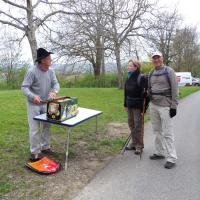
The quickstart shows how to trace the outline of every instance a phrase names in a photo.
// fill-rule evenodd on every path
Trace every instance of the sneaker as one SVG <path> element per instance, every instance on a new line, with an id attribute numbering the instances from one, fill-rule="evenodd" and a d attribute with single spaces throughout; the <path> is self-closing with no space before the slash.
<path id="1" fill-rule="evenodd" d="M 124 149 L 129 150 L 135 150 L 137 149 L 133 146 L 130 147 L 128 146 Z"/>
<path id="2" fill-rule="evenodd" d="M 50 148 L 48 149 L 47 149 L 40 151 L 44 154 L 49 155 L 54 155 L 56 153 Z"/>
<path id="3" fill-rule="evenodd" d="M 166 169 L 170 169 L 174 168 L 176 164 L 171 162 L 167 161 L 164 166 Z"/>
<path id="4" fill-rule="evenodd" d="M 165 156 L 154 154 L 148 158 L 152 159 L 150 160 L 156 160 L 165 159 Z"/>
<path id="5" fill-rule="evenodd" d="M 42 158 L 43 158 L 42 154 L 40 153 L 36 154 L 31 154 L 30 161 L 33 162 L 40 160 Z"/>

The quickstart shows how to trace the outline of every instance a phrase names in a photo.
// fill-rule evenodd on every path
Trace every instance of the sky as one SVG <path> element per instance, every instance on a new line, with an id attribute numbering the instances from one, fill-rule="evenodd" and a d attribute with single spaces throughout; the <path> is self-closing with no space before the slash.
<path id="1" fill-rule="evenodd" d="M 179 13 L 183 18 L 184 22 L 183 26 L 184 25 L 190 25 L 197 26 L 197 28 L 199 31 L 200 33 L 200 1 L 196 0 L 159 0 L 159 6 L 163 7 L 167 7 L 170 9 L 174 10 L 175 6 L 176 6 Z M 31 60 L 31 54 L 29 45 L 27 39 L 24 39 L 23 44 L 22 52 L 23 56 L 23 59 L 32 61 Z"/>
<path id="2" fill-rule="evenodd" d="M 182 16 L 184 20 L 184 23 L 188 25 L 192 25 L 197 26 L 197 27 L 200 32 L 200 1 L 198 0 L 160 0 L 160 5 L 165 5 L 170 8 L 173 8 L 175 6 L 177 7 L 178 11 Z"/>

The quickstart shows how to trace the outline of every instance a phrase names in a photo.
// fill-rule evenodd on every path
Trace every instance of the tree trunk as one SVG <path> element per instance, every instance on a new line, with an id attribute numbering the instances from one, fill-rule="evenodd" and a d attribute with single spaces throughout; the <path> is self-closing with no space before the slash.
<path id="1" fill-rule="evenodd" d="M 102 61 L 101 65 L 102 71 L 102 75 L 105 75 L 106 72 L 105 67 L 105 56 L 104 43 L 104 37 L 102 37 L 102 46 L 101 44 L 102 48 Z"/>
<path id="2" fill-rule="evenodd" d="M 139 55 L 137 49 L 135 49 L 135 54 L 138 61 L 140 60 Z"/>
<path id="3" fill-rule="evenodd" d="M 179 55 L 178 58 L 178 62 L 177 71 L 180 72 L 181 64 L 181 55 Z"/>
<path id="4" fill-rule="evenodd" d="M 124 84 L 123 81 L 123 76 L 121 64 L 120 49 L 120 45 L 116 44 L 118 45 L 115 45 L 115 52 L 116 60 L 118 75 L 118 87 L 119 89 L 123 89 Z"/>
<path id="5" fill-rule="evenodd" d="M 94 71 L 94 75 L 96 79 L 99 75 L 100 76 L 102 61 L 102 48 L 100 39 L 100 35 L 98 38 L 97 36 L 96 47 L 96 64 L 93 64 Z"/>
<path id="6" fill-rule="evenodd" d="M 33 62 L 34 64 L 36 63 L 37 53 L 37 43 L 35 34 L 35 30 L 28 30 L 27 32 L 27 36 L 31 50 Z"/>
<path id="7" fill-rule="evenodd" d="M 32 0 L 26 0 L 28 11 L 27 9 L 27 13 L 28 25 L 26 31 L 26 35 L 28 39 L 31 50 L 33 62 L 35 64 L 37 56 L 37 43 L 36 36 L 35 31 L 36 33 L 36 27 L 34 26 L 33 11 Z"/>
<path id="8" fill-rule="evenodd" d="M 100 75 L 100 67 L 96 65 L 98 64 L 94 63 L 93 63 L 92 67 L 93 65 L 94 75 L 94 76 L 96 80 Z"/>

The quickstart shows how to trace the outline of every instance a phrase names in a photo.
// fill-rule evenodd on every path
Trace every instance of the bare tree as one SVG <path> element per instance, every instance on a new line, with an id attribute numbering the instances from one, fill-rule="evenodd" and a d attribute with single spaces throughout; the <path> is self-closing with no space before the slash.
<path id="1" fill-rule="evenodd" d="M 174 55 L 173 52 L 173 41 L 176 34 L 176 30 L 178 29 L 180 20 L 181 20 L 180 15 L 179 17 L 178 13 L 176 9 L 172 12 L 168 12 L 164 11 L 157 13 L 151 23 L 151 29 L 149 29 L 148 33 L 148 37 L 147 37 L 149 45 L 155 50 L 159 50 L 163 55 L 165 65 L 169 65 Z"/>
<path id="2" fill-rule="evenodd" d="M 123 88 L 123 77 L 121 59 L 121 48 L 127 40 L 127 39 L 131 37 L 135 37 L 144 36 L 143 31 L 147 28 L 147 24 L 146 23 L 148 14 L 150 14 L 152 10 L 152 5 L 154 5 L 147 0 L 123 0 L 125 1 L 117 0 L 109 0 L 109 8 L 110 8 L 108 13 L 104 13 L 109 17 L 110 26 L 107 30 L 110 39 L 113 43 L 113 49 L 116 59 L 117 68 L 118 72 L 118 82 L 119 88 Z"/>
<path id="3" fill-rule="evenodd" d="M 116 60 L 118 75 L 119 88 L 123 88 L 123 76 L 121 60 L 121 56 L 122 46 L 127 42 L 129 37 L 138 37 L 142 35 L 142 31 L 146 26 L 146 21 L 147 17 L 146 14 L 151 12 L 152 4 L 147 0 L 127 0 L 123 1 L 119 0 L 83 0 L 76 6 L 74 11 L 79 13 L 81 9 L 81 11 L 85 13 L 92 12 L 91 14 L 87 15 L 76 16 L 72 19 L 64 20 L 66 21 L 62 23 L 67 24 L 66 29 L 67 30 L 67 26 L 71 26 L 71 31 L 63 31 L 59 35 L 55 42 L 62 50 L 62 55 L 67 55 L 73 57 L 73 56 L 87 59 L 92 64 L 94 72 L 95 77 L 99 77 L 101 70 L 103 75 L 105 72 L 104 56 L 108 53 L 113 52 L 116 58 Z"/>
<path id="4" fill-rule="evenodd" d="M 198 66 L 198 64 L 200 60 L 200 53 L 198 33 L 195 27 L 185 27 L 185 28 L 178 30 L 177 29 L 176 35 L 173 42 L 173 54 L 175 55 L 173 59 L 173 62 L 177 71 L 188 71 L 193 72 L 194 67 Z"/>
<path id="5" fill-rule="evenodd" d="M 19 45 L 19 41 L 15 35 L 10 34 L 10 33 L 5 31 L 3 35 L 4 36 L 1 36 L 0 56 L 0 67 L 1 67 L 6 78 L 6 81 L 7 85 L 12 85 L 15 79 L 15 71 L 18 66 L 19 68 L 21 57 L 21 48 Z"/>
<path id="6" fill-rule="evenodd" d="M 78 56 L 81 60 L 84 59 L 88 61 L 92 64 L 93 69 L 95 78 L 99 77 L 101 72 L 105 74 L 105 68 L 104 57 L 105 51 L 108 47 L 107 46 L 108 41 L 105 36 L 105 32 L 104 30 L 107 25 L 107 21 L 106 17 L 103 12 L 106 8 L 106 1 L 102 0 L 84 0 L 73 6 L 73 10 L 77 15 L 73 17 L 68 16 L 68 17 L 59 20 L 62 25 L 62 28 L 52 32 L 56 33 L 56 38 L 50 37 L 50 41 L 53 43 L 54 49 L 59 52 L 60 56 L 66 56 L 71 58 L 71 60 L 76 59 Z M 85 15 L 78 14 L 79 12 L 85 13 Z"/>
<path id="7" fill-rule="evenodd" d="M 32 0 L 20 0 L 16 1 L 16 0 L 12 1 L 8 0 L 2 0 L 1 2 L 0 15 L 0 23 L 9 25 L 23 32 L 24 35 L 23 38 L 26 36 L 29 42 L 32 54 L 33 62 L 35 62 L 36 58 L 37 41 L 36 36 L 36 32 L 40 26 L 41 27 L 46 22 L 53 16 L 60 13 L 65 14 L 75 14 L 64 10 L 64 6 L 69 6 L 69 2 L 60 0 L 55 1 L 47 0 L 40 0 L 34 1 L 35 3 L 34 4 Z M 43 11 L 41 15 L 37 14 L 39 9 Z"/>

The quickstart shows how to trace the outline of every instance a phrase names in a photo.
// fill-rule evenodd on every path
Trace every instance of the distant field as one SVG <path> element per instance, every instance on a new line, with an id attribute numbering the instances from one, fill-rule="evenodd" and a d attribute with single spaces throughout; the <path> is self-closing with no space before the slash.
<path id="1" fill-rule="evenodd" d="M 25 98 L 19 90 L 11 90 L 9 91 L 0 91 L 0 164 L 0 196 L 14 189 L 19 189 L 23 187 L 28 187 L 22 178 L 16 185 L 15 182 L 15 177 L 29 172 L 23 169 L 24 162 L 29 156 L 28 133 L 28 127 L 27 123 Z M 98 141 L 96 136 L 94 133 L 94 121 L 93 119 L 77 127 L 73 130 L 72 141 L 72 146 L 70 150 L 70 157 L 72 158 L 78 153 L 78 149 L 73 148 L 73 145 L 77 144 L 78 141 L 83 140 L 87 143 L 85 147 L 87 151 L 93 151 L 97 157 L 104 157 L 115 154 L 120 148 L 124 141 L 124 138 L 118 139 L 112 138 L 114 139 L 107 140 L 105 132 L 106 125 L 110 122 L 127 122 L 127 116 L 123 109 L 123 91 L 118 89 L 86 88 L 73 89 L 61 89 L 60 95 L 76 96 L 79 100 L 79 105 L 82 107 L 97 109 L 103 111 L 103 115 L 99 119 L 99 130 Z M 52 141 L 54 147 L 59 149 L 64 145 L 65 131 L 63 128 L 56 127 L 52 127 L 52 132 L 60 137 L 60 144 L 57 140 Z M 186 87 L 180 89 L 181 97 L 184 97 L 200 89 L 200 87 Z"/>

